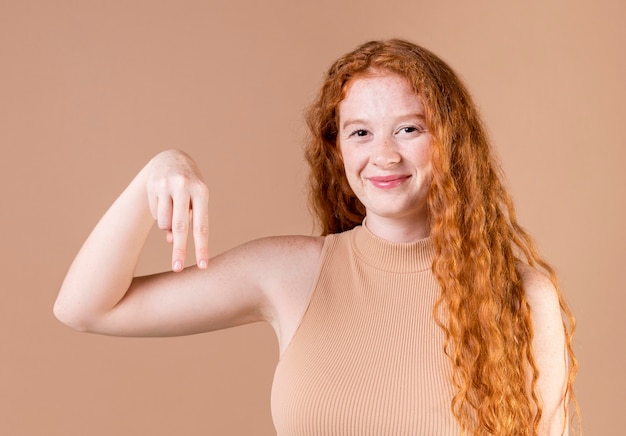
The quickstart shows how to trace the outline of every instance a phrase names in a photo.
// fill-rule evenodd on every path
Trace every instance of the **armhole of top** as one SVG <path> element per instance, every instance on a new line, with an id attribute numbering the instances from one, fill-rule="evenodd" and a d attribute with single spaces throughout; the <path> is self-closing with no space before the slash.
<path id="1" fill-rule="evenodd" d="M 324 241 L 318 261 L 314 278 L 308 295 L 307 300 L 295 330 L 287 345 L 282 353 L 279 357 L 279 365 L 288 351 L 302 324 L 309 310 L 310 305 L 318 285 L 318 284 L 323 268 L 327 261 L 328 253 L 335 244 L 336 238 L 336 234 L 329 234 L 324 237 Z"/>

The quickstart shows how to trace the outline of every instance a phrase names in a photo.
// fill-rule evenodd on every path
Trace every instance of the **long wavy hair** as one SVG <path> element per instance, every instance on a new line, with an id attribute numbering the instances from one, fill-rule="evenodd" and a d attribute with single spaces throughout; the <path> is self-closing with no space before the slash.
<path id="1" fill-rule="evenodd" d="M 450 408 L 465 434 L 536 435 L 542 413 L 541 401 L 535 389 L 539 375 L 532 348 L 533 330 L 530 313 L 517 263 L 522 262 L 544 271 L 555 286 L 560 300 L 570 364 L 563 408 L 567 420 L 568 402 L 575 401 L 571 387 L 578 367 L 572 349 L 572 338 L 575 322 L 562 297 L 553 269 L 538 253 L 530 237 L 518 223 L 511 198 L 503 184 L 499 166 L 494 159 L 490 144 L 478 112 L 466 87 L 447 64 L 428 50 L 403 40 L 370 41 L 336 61 L 328 71 L 319 94 L 306 115 L 310 134 L 305 153 L 310 169 L 310 203 L 324 235 L 348 230 L 362 223 L 366 209 L 352 191 L 345 175 L 338 143 L 338 106 L 345 94 L 346 85 L 354 78 L 378 71 L 395 73 L 404 77 L 423 101 L 428 128 L 432 135 L 432 165 L 433 177 L 428 196 L 430 235 L 436 251 L 432 269 L 441 287 L 441 294 L 432 314 L 445 333 L 444 351 L 449 357 L 453 367 L 452 382 L 457 389 Z"/>

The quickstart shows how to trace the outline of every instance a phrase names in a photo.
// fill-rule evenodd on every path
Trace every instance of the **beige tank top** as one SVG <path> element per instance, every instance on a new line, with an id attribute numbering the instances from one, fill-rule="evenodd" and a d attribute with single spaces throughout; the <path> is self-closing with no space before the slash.
<path id="1" fill-rule="evenodd" d="M 432 310 L 440 292 L 439 286 L 431 271 L 434 250 L 429 238 L 408 244 L 391 243 L 376 237 L 364 227 L 360 226 L 350 231 L 326 237 L 315 282 L 307 309 L 293 338 L 278 363 L 272 389 L 272 415 L 278 436 L 409 435 L 460 435 L 460 430 L 451 412 L 451 402 L 454 391 L 451 381 L 451 364 L 443 352 L 444 332 L 434 321 Z"/>

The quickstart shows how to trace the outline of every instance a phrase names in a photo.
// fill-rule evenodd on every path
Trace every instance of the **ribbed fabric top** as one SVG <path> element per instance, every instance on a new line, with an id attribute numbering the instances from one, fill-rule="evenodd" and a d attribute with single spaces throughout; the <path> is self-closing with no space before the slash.
<path id="1" fill-rule="evenodd" d="M 407 244 L 392 243 L 376 237 L 364 227 L 360 226 L 350 231 L 326 237 L 315 282 L 307 309 L 293 338 L 281 358 L 276 370 L 272 391 L 272 413 L 278 436 L 409 435 L 460 435 L 460 430 L 450 410 L 453 390 L 450 380 L 451 366 L 443 351 L 444 334 L 434 321 L 432 310 L 441 290 L 431 271 L 434 250 L 429 238 Z"/>

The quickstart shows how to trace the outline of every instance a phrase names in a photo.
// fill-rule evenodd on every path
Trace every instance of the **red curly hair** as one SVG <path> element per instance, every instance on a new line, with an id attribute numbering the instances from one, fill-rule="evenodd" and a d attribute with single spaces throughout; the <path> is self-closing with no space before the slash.
<path id="1" fill-rule="evenodd" d="M 538 253 L 530 237 L 518 224 L 511 198 L 504 186 L 479 114 L 466 87 L 447 64 L 428 50 L 405 41 L 394 39 L 368 42 L 336 61 L 328 72 L 318 97 L 308 110 L 307 119 L 310 135 L 305 154 L 310 167 L 311 206 L 318 219 L 323 235 L 345 231 L 361 224 L 365 216 L 365 208 L 348 185 L 338 145 L 338 106 L 345 94 L 346 85 L 354 78 L 373 72 L 385 71 L 405 77 L 424 104 L 428 128 L 433 137 L 432 154 L 433 178 L 428 197 L 430 233 L 436 252 L 432 270 L 441 286 L 441 296 L 433 310 L 433 315 L 446 334 L 445 352 L 451 360 L 453 369 L 452 381 L 457 391 L 450 408 L 464 432 L 477 435 L 536 435 L 543 407 L 535 389 L 539 375 L 532 348 L 533 330 L 530 313 L 517 263 L 522 262 L 541 269 L 549 276 L 557 291 L 563 313 L 567 350 L 571 362 L 565 395 L 575 403 L 572 386 L 578 365 L 571 348 L 575 320 L 563 300 L 553 269 Z"/>

